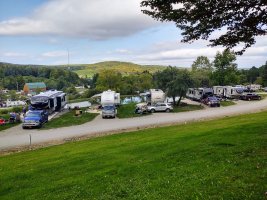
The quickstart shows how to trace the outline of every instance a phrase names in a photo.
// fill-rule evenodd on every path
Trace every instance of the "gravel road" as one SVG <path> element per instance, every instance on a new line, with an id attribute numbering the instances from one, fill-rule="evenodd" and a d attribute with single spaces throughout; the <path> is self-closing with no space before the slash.
<path id="1" fill-rule="evenodd" d="M 61 128 L 46 130 L 31 129 L 23 130 L 20 125 L 6 130 L 0 133 L 0 151 L 4 151 L 15 148 L 29 146 L 29 135 L 31 135 L 32 145 L 36 145 L 43 144 L 48 145 L 58 143 L 75 138 L 107 134 L 115 132 L 124 132 L 130 130 L 134 130 L 149 127 L 166 125 L 167 124 L 176 124 L 210 119 L 241 114 L 257 112 L 267 109 L 267 99 L 259 101 L 238 101 L 237 105 L 227 107 L 209 108 L 202 110 L 178 113 L 154 113 L 156 114 L 141 117 L 124 119 L 102 119 L 101 116 L 96 117 L 93 121 L 81 125 Z"/>

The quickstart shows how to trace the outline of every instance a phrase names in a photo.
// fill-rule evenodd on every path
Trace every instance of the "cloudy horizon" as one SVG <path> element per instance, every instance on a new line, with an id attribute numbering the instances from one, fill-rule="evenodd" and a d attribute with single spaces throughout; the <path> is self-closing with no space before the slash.
<path id="1" fill-rule="evenodd" d="M 18 64 L 32 64 L 49 65 L 66 64 L 68 61 L 68 52 L 69 52 L 71 64 L 87 64 L 113 60 L 118 61 L 133 62 L 139 64 L 162 65 L 169 65 L 183 67 L 190 67 L 194 60 L 199 56 L 206 56 L 212 61 L 216 53 L 224 49 L 221 47 L 208 47 L 208 42 L 200 40 L 190 44 L 180 42 L 181 38 L 180 30 L 175 27 L 173 23 L 160 23 L 143 14 L 140 7 L 140 0 L 115 0 L 111 1 L 107 0 L 90 1 L 82 0 L 28 0 L 23 2 L 16 0 L 1 0 L 0 5 L 0 62 L 6 62 Z M 258 67 L 266 63 L 267 57 L 267 37 L 257 37 L 255 45 L 250 48 L 241 56 L 237 56 L 236 62 L 240 68 L 246 68 L 254 66 Z"/>

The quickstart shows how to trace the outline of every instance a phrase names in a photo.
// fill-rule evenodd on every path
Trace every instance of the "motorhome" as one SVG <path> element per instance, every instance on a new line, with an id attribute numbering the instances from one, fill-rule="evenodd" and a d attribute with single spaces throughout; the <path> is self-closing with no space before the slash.
<path id="1" fill-rule="evenodd" d="M 102 106 L 107 105 L 112 105 L 119 106 L 120 104 L 120 93 L 115 93 L 117 92 L 110 90 L 106 90 L 108 91 L 104 91 L 101 95 L 101 104 Z"/>
<path id="2" fill-rule="evenodd" d="M 160 89 L 150 89 L 146 94 L 146 99 L 147 103 L 152 105 L 160 102 L 164 102 L 166 98 L 166 96 L 164 92 Z"/>
<path id="3" fill-rule="evenodd" d="M 55 111 L 59 111 L 62 109 L 63 109 L 67 102 L 66 98 L 66 94 L 62 91 L 53 90 L 49 90 L 49 91 L 42 92 L 39 94 L 32 97 L 30 101 L 32 111 L 33 110 L 45 110 L 50 114 L 54 112 Z"/>
<path id="4" fill-rule="evenodd" d="M 202 99 L 213 95 L 213 89 L 211 88 L 189 88 L 186 95 L 187 97 L 187 98 L 197 101 L 201 101 Z"/>
<path id="5" fill-rule="evenodd" d="M 104 91 L 101 95 L 101 99 L 102 113 L 102 118 L 105 118 L 110 117 L 115 118 L 116 114 L 116 106 L 119 106 L 120 104 L 120 93 L 116 93 L 115 91 L 109 90 L 108 91 Z"/>

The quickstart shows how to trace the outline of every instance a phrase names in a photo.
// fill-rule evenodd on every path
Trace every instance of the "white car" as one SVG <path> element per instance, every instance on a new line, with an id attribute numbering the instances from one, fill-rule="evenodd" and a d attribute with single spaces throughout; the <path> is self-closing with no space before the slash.
<path id="1" fill-rule="evenodd" d="M 154 112 L 158 112 L 162 111 L 169 112 L 173 110 L 173 108 L 170 104 L 166 103 L 158 103 L 152 106 L 148 106 L 148 111 L 154 113 Z"/>

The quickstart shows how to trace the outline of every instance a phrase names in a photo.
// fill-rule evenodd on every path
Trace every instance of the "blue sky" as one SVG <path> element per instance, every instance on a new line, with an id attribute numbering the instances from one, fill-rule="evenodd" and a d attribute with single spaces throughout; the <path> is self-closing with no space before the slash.
<path id="1" fill-rule="evenodd" d="M 69 51 L 71 64 L 91 63 L 114 60 L 121 61 L 127 61 L 142 64 L 149 64 L 170 65 L 184 67 L 190 67 L 194 60 L 199 56 L 208 56 L 212 62 L 217 51 L 221 51 L 224 49 L 220 47 L 212 48 L 207 46 L 207 41 L 198 41 L 191 44 L 186 44 L 180 43 L 181 37 L 180 30 L 175 27 L 173 23 L 163 23 L 157 22 L 147 16 L 142 14 L 139 6 L 140 0 L 39 0 L 0 0 L 0 61 L 21 64 L 47 64 L 51 65 L 60 64 L 67 64 Z M 267 37 L 259 37 L 256 44 L 251 48 L 242 56 L 238 56 L 236 62 L 240 68 L 245 68 L 254 66 L 258 67 L 264 64 L 267 59 Z"/>

